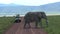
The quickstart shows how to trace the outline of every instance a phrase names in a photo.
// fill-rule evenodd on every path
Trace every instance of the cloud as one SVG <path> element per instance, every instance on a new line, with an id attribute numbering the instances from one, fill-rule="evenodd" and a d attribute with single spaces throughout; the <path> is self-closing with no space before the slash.
<path id="1" fill-rule="evenodd" d="M 60 2 L 60 0 L 13 0 L 13 3 L 25 5 L 39 5 L 51 3 L 56 2 Z"/>
<path id="2" fill-rule="evenodd" d="M 7 4 L 12 3 L 12 0 L 0 0 L 0 4 L 3 3 L 3 4 Z"/>
<path id="3" fill-rule="evenodd" d="M 60 2 L 60 0 L 0 0 L 0 3 L 5 3 L 6 4 L 13 3 L 21 5 L 35 5 L 36 6 L 45 4 L 57 2 Z"/>

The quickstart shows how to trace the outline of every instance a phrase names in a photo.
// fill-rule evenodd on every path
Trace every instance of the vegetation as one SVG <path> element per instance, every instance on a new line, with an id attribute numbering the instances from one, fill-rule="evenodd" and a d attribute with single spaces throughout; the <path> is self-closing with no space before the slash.
<path id="1" fill-rule="evenodd" d="M 13 19 L 15 18 L 11 17 L 0 17 L 0 34 L 2 34 L 2 32 L 4 32 L 7 28 L 8 30 L 9 26 L 11 26 L 12 25 L 14 20 Z"/>
<path id="2" fill-rule="evenodd" d="M 49 24 L 47 28 L 46 25 L 45 20 L 41 22 L 43 22 L 44 31 L 47 31 L 48 33 L 49 34 L 60 34 L 60 16 L 48 16 L 48 18 Z M 9 25 L 10 27 L 13 23 L 14 19 L 14 17 L 0 17 L 0 34 L 2 34 L 2 32 L 9 28 Z"/>
<path id="3" fill-rule="evenodd" d="M 48 34 L 60 34 L 60 16 L 48 16 L 48 18 L 49 24 L 47 28 L 44 21 L 42 21 L 44 25 L 42 26 L 46 28 L 43 29 L 46 29 L 44 30 L 48 32 Z"/>

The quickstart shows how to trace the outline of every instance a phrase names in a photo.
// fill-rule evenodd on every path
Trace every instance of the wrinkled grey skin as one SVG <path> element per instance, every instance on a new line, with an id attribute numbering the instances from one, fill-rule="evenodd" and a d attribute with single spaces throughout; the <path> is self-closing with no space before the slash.
<path id="1" fill-rule="evenodd" d="M 48 26 L 47 16 L 46 16 L 45 12 L 28 12 L 25 16 L 24 18 L 25 22 L 24 27 L 24 29 L 27 23 L 29 26 L 29 28 L 30 26 L 31 28 L 30 23 L 31 22 L 35 21 L 35 25 L 37 28 L 39 22 L 42 28 L 42 24 L 41 20 L 42 18 L 46 20 L 46 25 Z"/>

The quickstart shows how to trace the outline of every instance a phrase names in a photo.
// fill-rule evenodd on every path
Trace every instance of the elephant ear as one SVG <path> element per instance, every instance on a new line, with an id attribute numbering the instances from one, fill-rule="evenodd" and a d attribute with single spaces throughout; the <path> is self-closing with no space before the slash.
<path id="1" fill-rule="evenodd" d="M 45 12 L 41 12 L 42 19 L 43 18 L 47 17 L 46 16 Z"/>
<path id="2" fill-rule="evenodd" d="M 41 12 L 37 12 L 37 15 L 40 19 L 42 16 Z"/>
<path id="3" fill-rule="evenodd" d="M 31 13 L 30 16 L 33 21 L 34 18 L 35 17 L 33 13 Z"/>

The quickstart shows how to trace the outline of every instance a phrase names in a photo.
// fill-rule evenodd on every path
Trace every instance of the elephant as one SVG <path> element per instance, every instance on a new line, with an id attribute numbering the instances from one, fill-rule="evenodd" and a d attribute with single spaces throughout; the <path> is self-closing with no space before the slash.
<path id="1" fill-rule="evenodd" d="M 45 12 L 27 12 L 29 13 L 25 14 L 24 19 L 25 22 L 24 27 L 25 29 L 26 24 L 30 25 L 28 26 L 31 27 L 30 24 L 30 23 L 34 21 L 35 23 L 35 27 L 37 28 L 39 22 L 41 27 L 42 27 L 42 23 L 41 20 L 42 18 L 46 20 L 46 24 L 48 27 L 48 20 L 46 15 Z"/>

